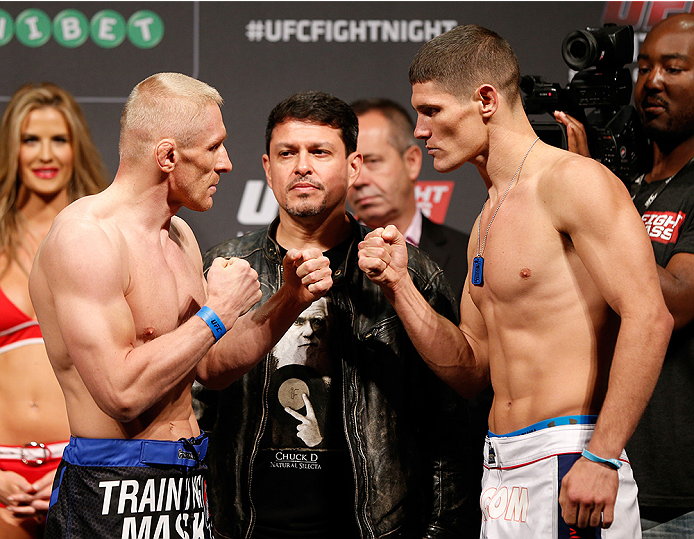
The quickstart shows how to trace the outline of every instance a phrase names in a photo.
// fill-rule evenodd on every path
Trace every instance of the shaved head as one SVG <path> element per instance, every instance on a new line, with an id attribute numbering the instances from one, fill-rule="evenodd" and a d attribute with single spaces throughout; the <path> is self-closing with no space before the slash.
<path id="1" fill-rule="evenodd" d="M 147 78 L 135 87 L 128 98 L 121 117 L 120 152 L 121 160 L 142 160 L 160 139 L 171 138 L 181 147 L 189 147 L 196 141 L 202 132 L 201 120 L 204 116 L 204 112 L 211 103 L 220 106 L 224 102 L 217 90 L 203 82 L 179 73 L 158 73 Z"/>
<path id="2" fill-rule="evenodd" d="M 654 25 L 648 35 L 649 37 L 653 31 L 661 31 L 665 29 L 669 31 L 675 31 L 679 30 L 686 31 L 690 31 L 694 30 L 694 14 L 688 13 L 674 14 Z"/>

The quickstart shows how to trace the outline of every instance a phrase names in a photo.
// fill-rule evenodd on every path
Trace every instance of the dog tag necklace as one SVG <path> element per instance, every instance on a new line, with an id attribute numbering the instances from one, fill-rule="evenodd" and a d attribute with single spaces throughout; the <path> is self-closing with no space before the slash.
<path id="1" fill-rule="evenodd" d="M 482 286 L 484 281 L 483 276 L 483 270 L 484 262 L 483 253 L 486 245 L 488 233 L 493 222 L 511 187 L 519 174 L 526 159 L 532 149 L 539 138 L 538 136 L 533 142 L 527 151 L 500 201 L 497 206 L 487 226 L 483 241 L 480 248 L 481 218 L 484 208 L 484 204 L 478 220 L 477 249 L 477 254 L 473 259 L 472 272 L 471 281 L 473 285 Z"/>

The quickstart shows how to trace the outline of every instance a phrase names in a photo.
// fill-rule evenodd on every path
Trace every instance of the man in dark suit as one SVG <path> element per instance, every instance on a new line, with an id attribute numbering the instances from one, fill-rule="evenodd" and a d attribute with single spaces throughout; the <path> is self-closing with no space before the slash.
<path id="1" fill-rule="evenodd" d="M 357 217 L 364 223 L 373 228 L 394 224 L 404 234 L 407 241 L 417 246 L 426 253 L 441 267 L 457 298 L 461 297 L 467 270 L 467 247 L 469 236 L 450 227 L 432 222 L 417 207 L 415 199 L 415 183 L 420 173 L 422 162 L 422 152 L 413 134 L 414 126 L 409 115 L 401 105 L 389 99 L 362 99 L 351 104 L 359 120 L 358 150 L 364 158 L 361 174 L 348 193 L 348 200 Z"/>

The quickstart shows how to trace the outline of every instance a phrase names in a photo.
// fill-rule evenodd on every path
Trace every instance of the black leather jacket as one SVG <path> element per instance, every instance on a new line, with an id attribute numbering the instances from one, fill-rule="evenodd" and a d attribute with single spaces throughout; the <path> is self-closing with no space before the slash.
<path id="1" fill-rule="evenodd" d="M 358 269 L 357 246 L 369 230 L 352 220 L 354 237 L 344 264 L 333 272 L 334 285 L 328 294 L 331 319 L 344 329 L 342 371 L 344 428 L 353 465 L 355 493 L 354 512 L 363 538 L 446 538 L 479 537 L 478 484 L 474 484 L 472 468 L 482 465 L 476 455 L 470 456 L 469 422 L 465 402 L 433 375 L 416 352 L 393 309 L 380 290 Z M 213 425 L 208 455 L 210 470 L 209 494 L 215 531 L 218 537 L 239 539 L 251 536 L 255 520 L 250 477 L 267 416 L 267 404 L 264 397 L 269 381 L 267 358 L 229 387 L 219 392 L 205 391 L 198 398 L 209 405 L 201 421 L 203 427 Z M 244 258 L 258 271 L 264 302 L 282 285 L 281 252 L 273 239 L 277 220 L 270 227 L 220 244 L 206 253 L 204 260 L 207 269 L 216 256 Z M 409 252 L 409 270 L 419 290 L 439 312 L 452 319 L 456 318 L 455 302 L 439 268 L 413 246 Z"/>

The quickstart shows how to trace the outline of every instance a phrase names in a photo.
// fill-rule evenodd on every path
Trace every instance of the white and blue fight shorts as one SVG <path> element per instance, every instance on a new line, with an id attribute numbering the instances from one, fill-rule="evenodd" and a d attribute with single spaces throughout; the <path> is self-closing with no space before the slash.
<path id="1" fill-rule="evenodd" d="M 558 499 L 562 480 L 589 442 L 593 432 L 596 416 L 571 416 L 550 419 L 503 436 L 497 436 L 490 432 L 486 440 L 484 452 L 484 467 L 480 502 L 482 513 L 481 539 L 641 539 L 641 532 L 637 496 L 637 488 L 625 451 L 619 456 L 624 465 L 619 469 L 619 488 L 615 506 L 613 523 L 609 529 L 569 527 L 563 519 Z"/>

